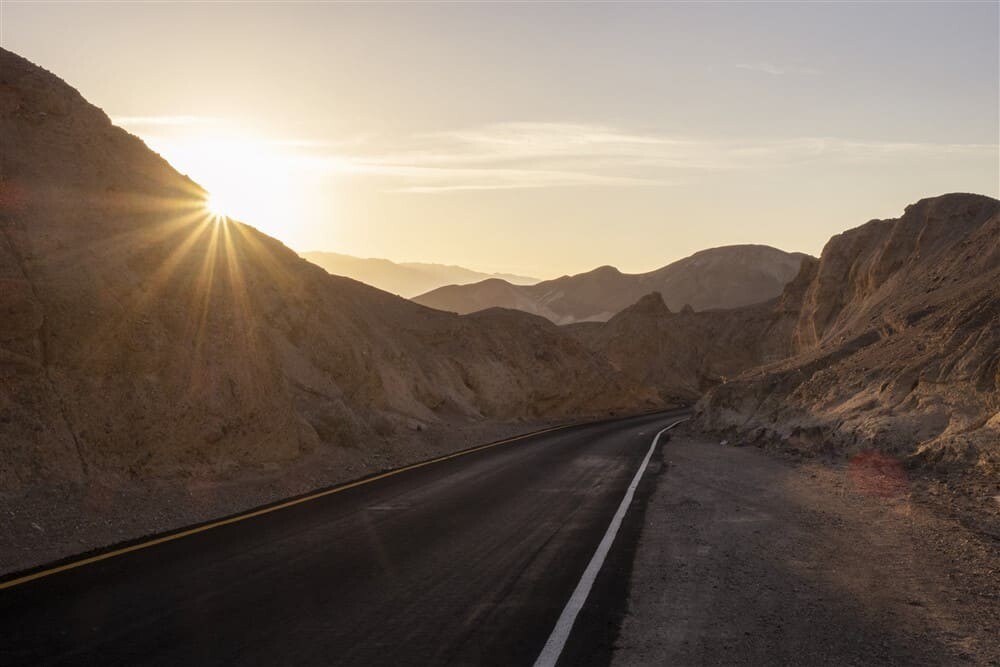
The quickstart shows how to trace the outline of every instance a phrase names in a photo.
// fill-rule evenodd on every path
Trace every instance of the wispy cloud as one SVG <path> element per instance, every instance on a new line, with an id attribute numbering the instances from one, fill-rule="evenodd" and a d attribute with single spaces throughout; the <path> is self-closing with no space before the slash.
<path id="1" fill-rule="evenodd" d="M 210 150 L 200 143 L 191 150 L 197 155 L 247 155 L 246 163 L 261 162 L 260 154 L 271 167 L 343 174 L 366 179 L 385 192 L 439 194 L 473 191 L 582 187 L 603 188 L 669 187 L 697 180 L 707 171 L 776 169 L 830 163 L 846 164 L 952 156 L 996 156 L 996 144 L 947 144 L 856 140 L 831 137 L 810 137 L 783 139 L 717 139 L 689 136 L 673 136 L 650 131 L 629 130 L 605 125 L 570 123 L 515 122 L 494 124 L 393 138 L 361 136 L 340 139 L 276 138 L 213 144 Z M 148 117 L 177 123 L 180 117 Z"/>
<path id="2" fill-rule="evenodd" d="M 730 170 L 793 167 L 811 163 L 835 161 L 843 163 L 959 154 L 974 155 L 996 154 L 997 145 L 862 141 L 828 137 L 813 137 L 773 140 L 718 140 L 628 131 L 601 125 L 551 123 L 501 123 L 466 129 L 418 135 L 393 143 L 397 150 L 382 152 L 367 144 L 368 150 L 305 158 L 321 169 L 385 179 L 387 191 L 418 193 L 441 193 L 482 190 L 570 187 L 623 187 L 668 186 L 685 182 L 706 170 Z"/>
<path id="3" fill-rule="evenodd" d="M 778 76 L 788 74 L 808 74 L 813 75 L 821 73 L 820 70 L 810 67 L 777 65 L 769 62 L 758 62 L 754 63 L 742 63 L 736 64 L 736 68 L 765 73 L 771 75 Z"/>
<path id="4" fill-rule="evenodd" d="M 451 131 L 419 134 L 397 145 L 397 150 L 385 153 L 373 152 L 333 156 L 324 161 L 327 167 L 340 171 L 398 179 L 404 182 L 389 188 L 398 192 L 440 193 L 457 191 L 591 186 L 610 187 L 662 186 L 677 183 L 676 175 L 650 172 L 643 164 L 653 161 L 663 164 L 669 163 L 668 149 L 689 144 L 686 140 L 624 132 L 606 126 L 556 123 L 502 123 Z"/>
<path id="5" fill-rule="evenodd" d="M 409 181 L 429 181 L 425 184 L 402 185 L 391 189 L 396 192 L 427 193 L 438 193 L 473 190 L 499 190 L 589 186 L 604 187 L 621 187 L 649 185 L 667 186 L 674 182 L 663 178 L 646 178 L 566 171 L 529 169 L 491 169 L 485 168 L 437 169 L 418 168 L 418 170 L 407 169 L 406 173 Z M 380 168 L 379 173 L 386 174 L 385 168 Z"/>
<path id="6" fill-rule="evenodd" d="M 118 116 L 110 118 L 115 125 L 126 127 L 186 126 L 214 124 L 220 122 L 219 118 L 191 115 L 166 115 L 162 116 Z"/>
<path id="7" fill-rule="evenodd" d="M 273 140 L 268 143 L 274 146 L 293 148 L 316 149 L 335 149 L 342 150 L 348 148 L 355 148 L 363 146 L 370 138 L 362 135 L 343 139 L 335 140 L 322 139 L 290 138 Z"/>

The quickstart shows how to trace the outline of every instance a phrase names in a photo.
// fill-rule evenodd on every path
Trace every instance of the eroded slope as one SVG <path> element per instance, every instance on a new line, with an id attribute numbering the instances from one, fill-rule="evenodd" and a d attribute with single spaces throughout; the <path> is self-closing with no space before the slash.
<path id="1" fill-rule="evenodd" d="M 269 237 L 233 220 L 213 220 L 204 212 L 204 192 L 59 79 L 8 51 L 0 51 L 0 280 L 0 364 L 3 381 L 0 387 L 0 488 L 10 496 L 38 485 L 81 484 L 98 477 L 211 476 L 248 468 L 272 468 L 313 456 L 329 461 L 367 461 L 377 451 L 384 465 L 408 459 L 407 447 L 416 434 L 454 424 L 595 414 L 644 406 L 646 395 L 614 372 L 608 364 L 547 321 L 520 313 L 485 313 L 469 318 L 435 311 L 348 279 L 330 276 Z"/>
<path id="2" fill-rule="evenodd" d="M 810 277 L 792 335 L 796 357 L 747 374 L 710 391 L 699 405 L 705 427 L 736 430 L 748 441 L 773 442 L 805 451 L 853 452 L 873 448 L 917 462 L 979 472 L 995 478 L 1000 470 L 1000 201 L 977 195 L 954 194 L 923 200 L 910 206 L 900 219 L 873 221 L 832 238 L 824 249 L 814 275 Z"/>

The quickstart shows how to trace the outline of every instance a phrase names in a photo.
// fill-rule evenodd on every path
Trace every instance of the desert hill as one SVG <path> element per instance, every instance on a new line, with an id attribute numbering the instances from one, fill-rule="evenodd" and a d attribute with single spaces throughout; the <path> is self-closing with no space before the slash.
<path id="1" fill-rule="evenodd" d="M 698 311 L 719 308 L 732 308 L 769 300 L 781 294 L 783 288 L 797 273 L 805 254 L 789 253 L 768 246 L 756 245 L 735 245 L 705 250 L 651 272 L 640 274 L 625 274 L 610 266 L 600 267 L 589 272 L 524 286 L 506 284 L 502 281 L 490 280 L 470 285 L 443 287 L 414 298 L 416 302 L 445 311 L 467 313 L 493 306 L 519 309 L 539 315 L 560 324 L 587 321 L 605 321 L 650 292 L 659 292 L 668 307 L 676 311 L 687 305 Z"/>
<path id="2" fill-rule="evenodd" d="M 795 310 L 789 308 L 787 298 L 778 298 L 764 303 L 734 309 L 697 312 L 688 307 L 676 313 L 669 309 L 658 292 L 653 292 L 619 313 L 605 323 L 587 322 L 565 325 L 566 329 L 597 354 L 606 358 L 617 369 L 638 383 L 655 388 L 665 403 L 694 403 L 710 388 L 756 366 L 785 358 L 792 352 L 791 333 L 795 323 Z"/>
<path id="3" fill-rule="evenodd" d="M 551 418 L 643 409 L 650 397 L 550 321 L 519 312 L 494 310 L 465 317 L 433 310 L 349 279 L 332 276 L 260 232 L 233 220 L 211 218 L 204 209 L 205 193 L 58 78 L 12 53 L 0 49 L 0 313 L 0 494 L 22 524 L 33 516 L 25 498 L 39 489 L 117 488 L 127 480 L 211 478 L 311 461 L 332 480 L 427 456 L 435 434 L 462 425 Z M 85 513 L 89 504 L 47 505 Z"/>
<path id="4" fill-rule="evenodd" d="M 325 269 L 332 274 L 351 278 L 388 292 L 409 298 L 443 286 L 468 284 L 489 279 L 501 279 L 516 285 L 527 285 L 540 282 L 533 278 L 506 273 L 490 274 L 476 271 L 459 266 L 417 262 L 403 262 L 399 263 L 377 258 L 362 258 L 344 254 L 324 251 L 299 253 L 303 258 Z"/>
<path id="5" fill-rule="evenodd" d="M 773 443 L 806 452 L 853 452 L 873 448 L 913 463 L 977 472 L 996 478 L 1000 471 L 1000 201 L 972 194 L 952 194 L 922 200 L 908 207 L 900 219 L 876 220 L 831 238 L 817 263 L 805 266 L 798 280 L 804 287 L 790 341 L 795 355 L 784 361 L 755 370 L 711 390 L 699 404 L 703 426 L 732 431 L 748 442 Z"/>
<path id="6" fill-rule="evenodd" d="M 564 327 L 629 378 L 656 388 L 664 400 L 694 400 L 705 394 L 698 406 L 701 427 L 727 432 L 730 439 L 811 453 L 839 454 L 877 449 L 912 463 L 1000 475 L 1000 202 L 980 195 L 953 194 L 917 201 L 897 220 L 875 220 L 831 238 L 818 261 L 809 257 L 777 300 L 728 310 L 671 312 L 659 294 L 649 294 L 605 323 L 578 323 Z"/>

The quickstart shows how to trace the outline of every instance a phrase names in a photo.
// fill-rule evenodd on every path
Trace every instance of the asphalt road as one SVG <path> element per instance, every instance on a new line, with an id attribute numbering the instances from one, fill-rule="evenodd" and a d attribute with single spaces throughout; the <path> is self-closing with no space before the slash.
<path id="1" fill-rule="evenodd" d="M 20 584 L 0 592 L 0 664 L 228 664 L 419 665 L 446 664 L 532 665 L 607 529 L 657 431 L 678 419 L 678 413 L 662 413 L 545 433 L 386 477 L 297 505 Z M 657 469 L 646 472 L 620 531 L 571 634 L 559 664 L 606 664 L 622 612 L 644 504 Z"/>

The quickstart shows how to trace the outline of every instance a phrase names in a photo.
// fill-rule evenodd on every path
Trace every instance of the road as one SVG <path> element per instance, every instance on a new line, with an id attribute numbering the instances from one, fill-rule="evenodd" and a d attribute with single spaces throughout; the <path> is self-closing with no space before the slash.
<path id="1" fill-rule="evenodd" d="M 531 665 L 539 654 L 607 530 L 657 431 L 677 420 L 680 413 L 661 413 L 548 432 L 406 471 L 299 504 L 47 576 L 0 591 L 0 664 L 259 664 L 418 665 L 441 664 Z M 563 650 L 561 664 L 606 664 L 624 606 L 632 558 L 641 524 L 643 503 L 653 487 L 654 467 L 643 476 L 630 509 Z"/>

